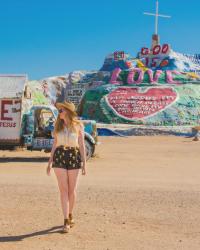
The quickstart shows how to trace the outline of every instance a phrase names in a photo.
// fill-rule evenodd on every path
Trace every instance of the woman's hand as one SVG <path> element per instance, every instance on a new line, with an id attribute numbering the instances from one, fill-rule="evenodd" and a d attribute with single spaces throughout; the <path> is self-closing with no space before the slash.
<path id="1" fill-rule="evenodd" d="M 57 141 L 57 137 L 55 131 L 53 131 L 53 134 L 52 132 L 54 138 L 54 142 L 52 147 L 50 156 L 48 164 L 46 171 L 47 175 L 50 176 L 51 172 L 50 174 L 51 170 L 51 165 L 53 161 L 53 157 L 56 147 Z"/>
<path id="2" fill-rule="evenodd" d="M 50 159 L 48 163 L 48 165 L 46 171 L 47 175 L 50 176 L 51 175 L 50 171 L 51 173 L 51 166 L 52 160 Z"/>
<path id="3" fill-rule="evenodd" d="M 82 171 L 82 175 L 86 175 L 86 163 L 83 162 L 81 169 Z"/>
<path id="4" fill-rule="evenodd" d="M 80 147 L 80 151 L 82 162 L 81 171 L 82 169 L 82 175 L 86 175 L 86 156 L 85 141 L 84 125 L 81 122 L 80 126 L 78 139 L 79 147 Z"/>

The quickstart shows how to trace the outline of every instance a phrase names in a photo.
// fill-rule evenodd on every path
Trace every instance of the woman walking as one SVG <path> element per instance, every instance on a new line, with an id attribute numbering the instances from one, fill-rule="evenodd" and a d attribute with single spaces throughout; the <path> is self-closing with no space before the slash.
<path id="1" fill-rule="evenodd" d="M 74 225 L 73 213 L 73 209 L 75 204 L 76 196 L 76 188 L 78 176 L 80 169 L 82 170 L 82 175 L 86 175 L 86 158 L 84 138 L 84 127 L 81 121 L 78 119 L 74 104 L 70 102 L 65 102 L 63 103 L 57 103 L 56 106 L 59 112 L 59 114 L 55 124 L 54 133 L 54 142 L 51 153 L 47 168 L 47 175 L 50 175 L 51 168 L 51 164 L 57 178 L 60 195 L 62 210 L 64 218 L 64 224 L 62 230 L 63 234 L 69 232 L 70 227 Z"/>

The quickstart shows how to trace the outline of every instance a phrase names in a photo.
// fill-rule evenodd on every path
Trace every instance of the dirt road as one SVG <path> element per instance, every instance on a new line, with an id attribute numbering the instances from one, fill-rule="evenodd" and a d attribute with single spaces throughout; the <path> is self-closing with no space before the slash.
<path id="1" fill-rule="evenodd" d="M 46 176 L 47 154 L 38 152 L 16 151 L 17 152 L 0 151 L 0 250 L 7 250 L 120 250 L 172 250 L 176 249 L 185 250 L 200 250 L 200 142 L 193 142 L 189 139 L 174 137 L 131 137 L 127 138 L 107 137 L 99 137 L 102 144 L 97 147 L 96 156 L 88 162 L 88 172 L 86 177 L 79 175 L 78 196 L 75 211 L 76 226 L 67 234 L 59 234 L 63 222 L 56 179 L 53 170 L 50 177 Z"/>

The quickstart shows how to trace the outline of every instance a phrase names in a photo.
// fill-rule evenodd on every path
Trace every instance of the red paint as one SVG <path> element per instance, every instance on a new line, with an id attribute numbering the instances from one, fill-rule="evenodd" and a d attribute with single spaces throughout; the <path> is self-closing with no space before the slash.
<path id="1" fill-rule="evenodd" d="M 5 106 L 12 105 L 13 104 L 12 100 L 2 100 L 1 103 L 1 120 L 13 121 L 11 120 L 13 120 L 12 117 L 5 116 L 5 114 L 8 114 L 8 111 Z"/>
<path id="2" fill-rule="evenodd" d="M 114 60 L 116 61 L 120 60 L 124 60 L 125 56 L 125 55 L 124 51 L 117 51 L 115 52 L 114 53 Z"/>
<path id="3" fill-rule="evenodd" d="M 149 60 L 150 62 L 149 57 L 146 57 L 145 60 L 145 66 L 148 67 L 149 67 Z"/>
<path id="4" fill-rule="evenodd" d="M 163 60 L 160 65 L 160 67 L 164 67 L 168 65 L 169 63 L 169 61 L 167 60 Z"/>
<path id="5" fill-rule="evenodd" d="M 156 45 L 153 49 L 153 55 L 157 55 L 160 54 L 161 50 L 161 46 L 160 45 Z"/>
<path id="6" fill-rule="evenodd" d="M 162 52 L 163 54 L 167 54 L 169 50 L 169 45 L 168 44 L 164 44 L 162 47 Z"/>
<path id="7" fill-rule="evenodd" d="M 146 55 L 150 54 L 150 50 L 148 48 L 144 47 L 141 49 L 141 54 L 144 55 Z"/>
<path id="8" fill-rule="evenodd" d="M 130 61 L 126 61 L 125 63 L 128 68 L 131 68 L 132 66 L 132 62 Z"/>
<path id="9" fill-rule="evenodd" d="M 148 88 L 145 92 L 139 92 L 139 88 L 123 87 L 119 87 L 107 95 L 107 101 L 110 107 L 120 116 L 126 119 L 134 120 L 146 118 L 166 109 L 170 105 L 175 102 L 177 98 L 177 94 L 173 88 L 160 88 L 152 87 Z"/>
<path id="10" fill-rule="evenodd" d="M 152 60 L 151 64 L 151 67 L 157 67 L 157 63 L 159 59 L 158 57 L 153 57 L 155 58 L 152 58 L 151 62 Z"/>
<path id="11" fill-rule="evenodd" d="M 4 127 L 9 128 L 7 127 L 11 128 L 15 128 L 16 127 L 16 123 L 14 122 L 15 123 L 11 122 L 0 122 L 0 127 Z"/>
<path id="12" fill-rule="evenodd" d="M 168 54 L 170 49 L 170 46 L 167 44 L 163 44 L 162 46 L 160 45 L 153 46 L 155 47 L 152 49 L 153 55 L 164 54 Z M 142 56 L 146 56 L 151 54 L 151 50 L 145 47 L 144 46 L 141 50 L 141 54 Z"/>
<path id="13" fill-rule="evenodd" d="M 154 57 L 152 58 L 146 57 L 145 60 L 145 66 L 148 67 L 157 67 L 158 61 L 159 63 L 159 58 L 158 57 Z"/>
<path id="14" fill-rule="evenodd" d="M 19 109 L 17 109 L 16 108 L 15 113 L 20 112 L 21 112 L 21 100 L 16 100 L 15 99 L 14 104 L 20 104 Z"/>

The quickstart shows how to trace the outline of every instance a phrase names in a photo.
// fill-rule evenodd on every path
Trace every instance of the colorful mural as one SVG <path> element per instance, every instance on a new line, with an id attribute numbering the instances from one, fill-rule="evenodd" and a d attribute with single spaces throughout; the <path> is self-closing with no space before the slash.
<path id="1" fill-rule="evenodd" d="M 200 124 L 200 77 L 199 73 L 200 71 L 199 56 L 190 56 L 175 52 L 171 48 L 169 44 L 160 45 L 156 44 L 152 49 L 142 48 L 135 59 L 128 54 L 122 51 L 115 52 L 107 56 L 100 71 L 110 79 L 104 78 L 102 85 L 91 90 L 87 90 L 81 99 L 78 111 L 81 116 L 88 119 L 94 119 L 99 122 L 108 123 L 126 123 L 140 125 L 166 126 L 187 125 L 196 125 Z"/>
<path id="2" fill-rule="evenodd" d="M 131 69 L 128 71 L 123 71 L 119 68 L 116 68 L 112 73 L 110 78 L 109 83 L 116 84 L 142 84 L 144 83 L 149 84 L 147 83 L 154 84 L 183 84 L 197 82 L 200 78 L 199 76 L 193 73 L 189 73 L 181 72 L 174 70 L 167 70 L 165 71 L 161 70 L 157 70 L 153 71 L 152 69 L 142 70 L 144 69 L 138 68 Z"/>
<path id="3" fill-rule="evenodd" d="M 87 91 L 78 109 L 81 110 L 82 116 L 88 118 L 97 120 L 98 122 L 111 123 L 125 123 L 141 125 L 165 126 L 188 125 L 195 125 L 200 123 L 200 84 L 174 85 L 170 85 L 151 87 L 147 85 L 140 87 L 133 86 L 125 87 L 121 85 L 117 86 L 112 84 L 108 84 L 92 90 Z"/>
<path id="4" fill-rule="evenodd" d="M 164 110 L 173 104 L 177 100 L 178 96 L 176 92 L 173 88 L 167 87 L 165 88 L 161 87 L 150 87 L 143 90 L 138 88 L 132 87 L 119 87 L 104 97 L 107 104 L 113 111 L 117 115 L 123 118 L 131 121 L 138 120 L 152 116 Z"/>
<path id="5" fill-rule="evenodd" d="M 31 92 L 34 96 L 33 100 L 34 104 L 54 104 L 57 100 L 61 101 L 66 100 L 74 102 L 77 107 L 79 115 L 86 119 L 93 119 L 99 122 L 108 123 L 122 123 L 152 125 L 156 126 L 193 125 L 191 126 L 200 124 L 200 62 L 199 55 L 187 55 L 175 52 L 171 48 L 169 44 L 157 45 L 150 49 L 143 47 L 135 58 L 123 51 L 116 51 L 106 57 L 102 67 L 98 70 L 94 71 L 74 71 L 61 77 L 53 77 L 45 79 L 41 81 L 34 81 L 30 82 Z"/>
<path id="6" fill-rule="evenodd" d="M 140 53 L 138 53 L 138 57 L 145 66 L 154 70 L 176 70 L 180 72 L 195 72 L 199 73 L 200 71 L 200 61 L 199 56 L 198 54 L 194 55 L 189 55 L 176 52 L 172 50 L 170 45 L 166 44 L 161 45 L 157 45 L 151 50 L 147 48 L 142 48 Z"/>

